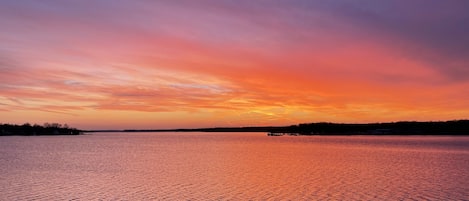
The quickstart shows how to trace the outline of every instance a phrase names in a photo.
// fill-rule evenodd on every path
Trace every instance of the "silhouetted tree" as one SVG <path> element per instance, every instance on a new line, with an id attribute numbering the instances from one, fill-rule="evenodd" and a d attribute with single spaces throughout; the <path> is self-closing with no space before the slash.
<path id="1" fill-rule="evenodd" d="M 35 124 L 32 127 L 30 123 L 26 123 L 22 125 L 20 125 L 0 124 L 0 135 L 77 135 L 81 133 L 81 131 L 75 128 L 71 128 L 67 125 L 62 126 L 61 124 L 57 123 L 44 123 L 44 126 L 42 126 Z"/>

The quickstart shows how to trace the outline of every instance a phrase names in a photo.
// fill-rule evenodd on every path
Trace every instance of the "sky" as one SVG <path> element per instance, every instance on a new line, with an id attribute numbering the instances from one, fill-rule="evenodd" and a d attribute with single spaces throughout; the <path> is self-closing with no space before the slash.
<path id="1" fill-rule="evenodd" d="M 429 121 L 466 119 L 469 115 L 469 0 L 336 0 L 322 1 L 300 0 L 176 0 L 166 1 L 134 0 L 0 0 L 0 122 L 17 124 L 54 122 L 63 123 L 82 129 L 115 129 L 190 128 L 232 126 L 279 126 L 313 122 L 333 122 L 356 123 L 402 121 Z"/>

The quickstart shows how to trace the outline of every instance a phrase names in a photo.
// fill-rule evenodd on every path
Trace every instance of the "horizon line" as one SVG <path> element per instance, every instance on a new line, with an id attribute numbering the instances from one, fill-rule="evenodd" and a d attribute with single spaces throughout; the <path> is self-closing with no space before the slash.
<path id="1" fill-rule="evenodd" d="M 274 125 L 266 126 L 221 126 L 209 127 L 187 128 L 179 128 L 155 129 L 157 128 L 149 129 L 138 129 L 134 128 L 120 129 L 95 129 L 81 130 L 84 132 L 128 132 L 147 131 L 162 132 L 169 131 L 167 132 L 173 131 L 171 132 L 178 131 L 193 131 L 207 129 L 215 129 L 238 128 L 278 128 L 294 126 L 298 126 L 304 124 L 318 124 L 322 123 L 331 124 L 343 124 L 358 125 L 381 124 L 387 124 L 405 122 L 425 123 L 440 122 L 444 122 L 465 121 L 469 121 L 469 118 L 467 119 L 440 120 L 421 121 L 411 120 L 390 121 L 382 122 L 377 122 L 355 123 L 333 122 L 324 122 L 326 121 L 317 122 L 301 123 L 288 125 L 278 126 L 272 126 Z"/>

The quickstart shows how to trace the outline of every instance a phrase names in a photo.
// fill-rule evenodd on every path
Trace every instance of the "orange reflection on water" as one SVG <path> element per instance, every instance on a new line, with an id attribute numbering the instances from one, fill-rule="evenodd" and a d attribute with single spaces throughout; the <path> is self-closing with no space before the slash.
<path id="1" fill-rule="evenodd" d="M 343 200 L 392 200 L 415 199 L 444 200 L 464 200 L 468 198 L 469 174 L 467 170 L 469 166 L 469 137 L 408 137 L 338 136 L 334 137 L 314 136 L 294 136 L 268 137 L 263 133 L 101 133 L 97 134 L 76 136 L 30 137 L 3 137 L 0 143 L 0 160 L 7 161 L 1 164 L 0 199 L 10 200 L 23 199 L 76 199 L 91 200 L 95 199 L 158 200 L 162 199 L 179 200 L 318 200 L 324 199 Z"/>

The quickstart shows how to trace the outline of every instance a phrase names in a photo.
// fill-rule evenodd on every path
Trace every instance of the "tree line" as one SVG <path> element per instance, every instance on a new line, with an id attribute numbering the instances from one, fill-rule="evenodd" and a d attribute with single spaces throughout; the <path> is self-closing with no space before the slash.
<path id="1" fill-rule="evenodd" d="M 152 130 L 122 130 L 125 132 L 165 132 L 169 131 L 176 132 L 259 132 L 280 133 L 304 135 L 462 135 L 469 135 L 469 120 L 456 120 L 452 121 L 432 121 L 426 122 L 406 121 L 383 123 L 371 123 L 355 124 L 322 122 L 316 123 L 309 123 L 287 126 L 281 126 L 277 127 L 273 126 L 261 127 L 225 127 L 207 128 L 185 129 Z"/>
<path id="2" fill-rule="evenodd" d="M 77 135 L 81 134 L 81 131 L 75 128 L 73 128 L 66 124 L 52 123 L 45 123 L 41 125 L 36 124 L 32 125 L 30 123 L 26 123 L 22 125 L 6 124 L 0 124 L 0 136 L 17 135 L 29 136 L 34 135 Z"/>
<path id="3" fill-rule="evenodd" d="M 352 134 L 375 135 L 383 134 L 392 135 L 461 135 L 469 135 L 469 120 L 455 120 L 453 121 L 433 121 L 427 122 L 407 121 L 384 123 L 351 124 L 339 123 L 329 123 L 325 122 L 294 125 L 286 127 L 273 128 L 270 132 L 300 133 L 304 135 L 327 134 Z"/>

